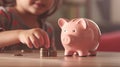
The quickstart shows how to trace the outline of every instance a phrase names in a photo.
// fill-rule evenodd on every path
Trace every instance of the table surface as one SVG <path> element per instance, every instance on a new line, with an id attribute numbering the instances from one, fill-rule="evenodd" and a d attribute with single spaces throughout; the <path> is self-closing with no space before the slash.
<path id="1" fill-rule="evenodd" d="M 91 57 L 79 57 L 75 56 L 71 57 L 65 57 L 63 53 L 63 51 L 58 51 L 58 56 L 56 57 L 40 57 L 39 53 L 38 52 L 30 53 L 24 53 L 23 56 L 14 56 L 13 53 L 0 53 L 0 67 L 120 67 L 120 53 L 118 52 L 99 52 L 98 51 L 97 56 Z"/>

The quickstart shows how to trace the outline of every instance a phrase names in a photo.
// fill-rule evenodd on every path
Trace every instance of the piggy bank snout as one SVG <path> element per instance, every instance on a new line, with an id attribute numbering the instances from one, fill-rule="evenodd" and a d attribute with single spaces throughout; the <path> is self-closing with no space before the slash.
<path id="1" fill-rule="evenodd" d="M 62 43 L 65 44 L 70 44 L 72 40 L 72 37 L 69 35 L 62 37 Z"/>

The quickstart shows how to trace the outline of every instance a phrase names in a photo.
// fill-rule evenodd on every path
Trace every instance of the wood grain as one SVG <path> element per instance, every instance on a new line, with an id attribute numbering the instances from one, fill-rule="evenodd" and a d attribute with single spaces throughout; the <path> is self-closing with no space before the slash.
<path id="1" fill-rule="evenodd" d="M 99 55 L 92 57 L 75 57 L 77 56 L 70 57 L 66 57 L 63 55 L 63 51 L 58 51 L 58 56 L 56 57 L 40 57 L 40 54 L 38 52 L 30 53 L 24 53 L 23 56 L 15 56 L 11 53 L 0 53 L 0 67 L 120 67 L 120 53 L 114 52 L 100 52 L 96 53 Z"/>

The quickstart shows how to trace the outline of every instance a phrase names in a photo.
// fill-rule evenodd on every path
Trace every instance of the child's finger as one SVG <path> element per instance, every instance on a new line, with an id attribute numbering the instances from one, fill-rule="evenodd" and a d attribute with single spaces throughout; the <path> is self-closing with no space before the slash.
<path id="1" fill-rule="evenodd" d="M 30 38 L 29 36 L 30 40 L 36 49 L 37 48 L 40 46 L 39 43 L 38 39 L 33 35 L 35 34 L 31 35 Z"/>
<path id="2" fill-rule="evenodd" d="M 39 33 L 34 33 L 34 35 L 38 40 L 38 41 L 40 44 L 41 47 L 44 43 L 44 39 L 43 36 Z"/>
<path id="3" fill-rule="evenodd" d="M 33 48 L 33 46 L 31 42 L 29 37 L 25 39 L 27 40 L 25 42 L 29 48 Z"/>
<path id="4" fill-rule="evenodd" d="M 46 48 L 49 48 L 50 46 L 50 42 L 48 34 L 45 32 L 43 35 L 45 43 L 46 44 L 44 44 Z"/>

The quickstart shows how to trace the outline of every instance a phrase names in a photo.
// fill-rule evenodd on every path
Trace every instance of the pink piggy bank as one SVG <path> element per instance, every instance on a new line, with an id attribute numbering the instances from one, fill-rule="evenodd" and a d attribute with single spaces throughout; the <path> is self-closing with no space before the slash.
<path id="1" fill-rule="evenodd" d="M 62 29 L 61 34 L 61 41 L 63 46 L 65 50 L 64 55 L 67 56 L 71 56 L 75 55 L 82 56 L 96 56 L 96 51 L 99 45 L 99 42 L 101 33 L 99 28 L 97 24 L 94 22 L 88 19 L 82 18 L 77 18 L 70 20 L 68 20 L 61 18 L 58 20 L 58 24 L 61 29 Z"/>

